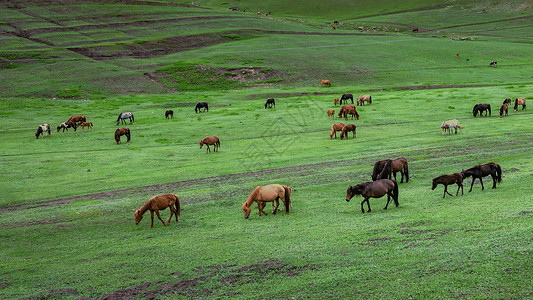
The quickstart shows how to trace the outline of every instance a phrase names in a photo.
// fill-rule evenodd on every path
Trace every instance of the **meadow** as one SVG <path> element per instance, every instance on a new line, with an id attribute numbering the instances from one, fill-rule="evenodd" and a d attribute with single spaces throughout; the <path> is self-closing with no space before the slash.
<path id="1" fill-rule="evenodd" d="M 237 12 L 228 9 L 232 4 L 155 1 L 149 2 L 125 1 L 111 5 L 88 1 L 66 5 L 33 5 L 23 0 L 0 6 L 2 36 L 0 77 L 8 84 L 0 92 L 0 164 L 3 171 L 0 175 L 0 297 L 12 299 L 256 298 L 438 298 L 524 299 L 531 297 L 533 152 L 530 107 L 500 118 L 498 110 L 504 98 L 532 97 L 531 8 L 526 2 L 518 4 L 462 1 L 448 2 L 407 1 L 392 6 L 388 1 L 362 1 L 360 9 L 339 22 L 350 25 L 333 31 L 329 24 L 351 6 L 339 0 L 335 8 L 321 9 L 318 2 L 277 6 L 266 0 L 259 6 L 250 1 L 236 1 Z M 399 207 L 384 209 L 386 198 L 370 199 L 371 213 L 361 213 L 359 196 L 346 203 L 346 188 L 369 179 L 375 160 L 404 157 L 409 161 L 410 182 L 399 184 Z M 490 177 L 484 178 L 485 191 L 477 180 L 469 193 L 471 179 L 466 179 L 464 195 L 442 197 L 443 185 L 431 190 L 432 178 L 492 161 L 502 165 L 503 181 L 493 190 Z M 259 217 L 254 204 L 249 220 L 244 219 L 241 205 L 256 186 L 277 182 L 293 187 L 291 213 L 280 212 Z M 341 119 L 327 119 L 326 109 L 336 109 L 332 99 L 345 93 L 372 94 L 373 104 L 357 107 L 361 119 L 342 121 L 357 124 L 357 138 L 329 139 L 330 126 Z M 136 227 L 132 213 L 152 196 L 166 193 L 178 194 L 183 208 L 179 222 L 164 226 L 156 218 L 152 229 L 148 213 Z M 131 142 L 117 145 L 113 137 L 119 112 L 134 111 Z M 79 113 L 95 124 L 93 131 L 55 132 L 56 125 Z M 220 152 L 206 154 L 197 142 L 208 134 L 221 137 Z M 440 123 L 455 118 L 465 127 L 456 134 L 442 134 Z M 493 115 L 473 118 L 472 107 L 477 103 L 490 103 Z M 399 31 L 362 32 L 356 27 L 365 26 L 398 26 Z M 53 135 L 35 139 L 35 131 L 41 123 L 51 123 Z M 197 101 L 209 102 L 209 112 L 194 113 Z M 275 109 L 263 108 L 268 97 L 277 99 Z M 321 88 L 320 79 L 330 79 L 334 86 Z M 467 41 L 452 40 L 454 35 L 475 37 Z M 174 110 L 174 119 L 164 119 L 166 109 Z M 498 68 L 487 67 L 491 60 L 498 60 Z M 414 25 L 423 29 L 417 34 L 410 30 Z M 167 209 L 160 213 L 165 220 L 170 213 Z M 456 186 L 447 189 L 455 195 Z"/>

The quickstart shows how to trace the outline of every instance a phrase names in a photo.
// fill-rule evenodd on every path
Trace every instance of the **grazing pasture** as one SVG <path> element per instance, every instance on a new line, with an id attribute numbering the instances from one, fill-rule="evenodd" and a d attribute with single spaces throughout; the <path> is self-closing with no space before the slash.
<path id="1" fill-rule="evenodd" d="M 0 92 L 0 227 L 0 298 L 5 299 L 153 298 L 164 299 L 187 298 L 454 298 L 531 299 L 533 208 L 533 139 L 531 110 L 509 111 L 505 119 L 494 115 L 476 119 L 471 112 L 477 102 L 499 107 L 503 99 L 533 98 L 530 19 L 533 7 L 518 8 L 487 2 L 406 1 L 393 5 L 361 0 L 352 20 L 340 19 L 352 4 L 336 1 L 324 12 L 320 3 L 239 2 L 236 8 L 210 0 L 193 7 L 190 1 L 122 1 L 113 5 L 95 3 L 32 6 L 31 2 L 21 0 L 12 5 L 1 3 L 0 73 L 7 84 Z M 409 164 L 409 182 L 398 184 L 399 205 L 383 210 L 388 198 L 371 198 L 372 213 L 361 214 L 359 195 L 346 202 L 347 187 L 370 181 L 375 161 L 404 156 Z M 472 193 L 443 198 L 440 191 L 431 191 L 433 178 L 493 161 L 502 167 L 502 180 L 495 189 L 482 189 L 477 178 Z M 348 92 L 355 95 L 372 94 L 373 104 L 358 107 L 357 139 L 327 139 L 333 120 L 325 117 L 324 112 L 336 108 L 331 99 Z M 252 217 L 244 220 L 242 204 L 256 187 L 275 183 L 291 187 L 291 213 L 277 213 L 258 216 L 257 204 L 251 205 Z M 149 219 L 135 227 L 134 211 L 152 197 L 166 194 L 180 195 L 179 222 L 148 228 Z M 56 126 L 74 115 L 84 115 L 97 125 L 90 133 L 62 134 L 54 131 L 45 138 L 35 139 L 36 126 L 46 123 Z M 114 137 L 118 112 L 135 112 L 135 122 L 127 125 L 135 137 L 117 147 Z M 215 133 L 225 143 L 221 151 L 206 155 L 197 142 Z M 438 125 L 454 118 L 464 127 L 458 135 L 443 135 Z M 397 25 L 400 31 L 359 32 L 363 23 L 378 28 Z M 209 102 L 209 113 L 194 113 L 197 102 Z M 278 100 L 276 109 L 263 109 L 267 97 Z M 335 84 L 325 89 L 316 82 L 325 77 Z M 174 111 L 172 122 L 161 117 L 169 107 Z M 474 40 L 451 40 L 456 35 L 472 36 Z M 497 59 L 499 68 L 488 68 L 487 63 Z M 471 177 L 463 179 L 463 185 L 471 185 Z M 490 175 L 483 182 L 490 187 Z"/>

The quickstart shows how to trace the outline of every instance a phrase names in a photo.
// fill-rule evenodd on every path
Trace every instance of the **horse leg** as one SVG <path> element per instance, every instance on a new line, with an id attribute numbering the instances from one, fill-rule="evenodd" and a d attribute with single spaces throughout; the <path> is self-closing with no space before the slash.
<path id="1" fill-rule="evenodd" d="M 449 194 L 447 195 L 454 196 L 448 192 L 447 189 L 447 185 L 445 185 L 445 193 Z"/>
<path id="2" fill-rule="evenodd" d="M 156 213 L 158 218 L 160 219 L 164 226 L 168 225 L 163 221 L 163 220 L 160 215 L 159 210 L 155 210 Z"/>
<path id="3" fill-rule="evenodd" d="M 484 190 L 484 186 L 482 181 L 482 177 L 478 178 L 480 179 L 480 182 L 482 186 L 482 192 Z"/>
<path id="4" fill-rule="evenodd" d="M 171 212 L 170 217 L 167 223 L 168 224 L 170 224 L 170 222 L 172 218 L 172 217 L 176 212 L 175 207 L 174 209 L 173 205 L 170 205 L 169 207 Z"/>
<path id="5" fill-rule="evenodd" d="M 493 185 L 492 189 L 495 189 L 496 187 L 496 175 L 497 174 L 493 173 L 491 175 L 493 181 Z"/>
<path id="6" fill-rule="evenodd" d="M 151 224 L 150 228 L 154 227 L 153 226 L 154 216 L 154 212 L 153 211 L 149 211 L 151 212 Z"/>
<path id="7" fill-rule="evenodd" d="M 366 198 L 367 205 L 368 207 L 368 211 L 366 212 L 371 212 L 371 209 L 369 203 L 369 198 Z"/>
<path id="8" fill-rule="evenodd" d="M 390 200 L 391 197 L 390 190 L 387 194 L 387 202 L 385 207 L 384 208 L 385 211 L 388 207 Z"/>
<path id="9" fill-rule="evenodd" d="M 459 190 L 463 188 L 463 185 L 458 183 L 457 182 L 458 188 L 456 194 L 457 197 L 458 195 Z M 464 193 L 464 189 L 462 194 L 463 196 Z"/>
<path id="10" fill-rule="evenodd" d="M 279 198 L 275 200 L 275 207 L 273 209 L 272 213 L 273 215 L 276 214 L 277 211 L 279 206 Z M 273 201 L 273 205 L 274 207 L 274 203 Z"/>
<path id="11" fill-rule="evenodd" d="M 471 187 L 469 191 L 470 193 L 472 191 L 473 185 L 475 181 L 475 177 L 472 177 Z"/>

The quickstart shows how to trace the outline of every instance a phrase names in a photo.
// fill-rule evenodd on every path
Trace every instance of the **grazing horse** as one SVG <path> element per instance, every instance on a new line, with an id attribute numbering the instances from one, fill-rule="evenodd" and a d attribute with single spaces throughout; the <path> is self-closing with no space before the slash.
<path id="1" fill-rule="evenodd" d="M 198 112 L 202 112 L 202 108 L 204 109 L 204 113 L 206 110 L 208 113 L 208 103 L 206 102 L 198 102 L 195 108 L 195 112 L 198 113 Z"/>
<path id="2" fill-rule="evenodd" d="M 244 213 L 244 218 L 248 219 L 250 215 L 253 202 L 258 202 L 259 216 L 261 216 L 261 213 L 267 214 L 262 210 L 267 202 L 277 203 L 273 209 L 272 214 L 275 214 L 279 206 L 279 199 L 281 199 L 285 207 L 286 213 L 289 213 L 289 207 L 292 206 L 290 196 L 292 188 L 284 185 L 276 184 L 270 184 L 263 186 L 257 186 L 247 199 L 242 205 L 242 209 Z"/>
<path id="3" fill-rule="evenodd" d="M 327 87 L 331 87 L 331 83 L 330 80 L 321 80 L 321 86 L 322 88 L 325 84 L 326 86 Z"/>
<path id="4" fill-rule="evenodd" d="M 131 141 L 130 140 L 130 129 L 128 128 L 123 127 L 123 128 L 116 129 L 115 134 L 115 139 L 117 144 L 120 144 L 120 136 L 125 135 L 126 135 L 127 139 L 127 142 Z"/>
<path id="5" fill-rule="evenodd" d="M 344 123 L 337 123 L 333 124 L 331 129 L 330 136 L 330 141 L 332 138 L 334 134 L 336 139 L 336 132 L 338 131 L 342 131 L 342 129 L 347 125 Z"/>
<path id="6" fill-rule="evenodd" d="M 336 107 L 339 101 L 339 98 L 337 97 L 335 97 L 334 100 L 334 104 Z"/>
<path id="7" fill-rule="evenodd" d="M 274 107 L 275 109 L 275 99 L 273 98 L 268 98 L 265 104 L 265 109 L 270 108 L 270 109 Z"/>
<path id="8" fill-rule="evenodd" d="M 335 112 L 334 110 L 327 110 L 327 113 L 329 119 L 331 116 L 334 120 L 334 116 Z"/>
<path id="9" fill-rule="evenodd" d="M 483 114 L 483 112 L 485 112 L 485 116 L 487 116 L 487 110 L 490 117 L 491 113 L 491 108 L 490 104 L 476 104 L 473 109 L 473 116 L 476 117 L 479 111 L 480 116 L 484 115 Z"/>
<path id="10" fill-rule="evenodd" d="M 354 104 L 353 95 L 349 93 L 347 93 L 342 95 L 340 101 L 340 105 L 342 105 L 343 101 L 347 104 L 348 99 L 351 99 L 351 104 Z"/>
<path id="11" fill-rule="evenodd" d="M 496 187 L 496 182 L 501 183 L 501 177 L 502 171 L 500 165 L 493 162 L 490 162 L 486 164 L 479 164 L 473 167 L 466 170 L 462 170 L 461 173 L 463 179 L 472 176 L 472 180 L 471 187 L 469 191 L 471 193 L 475 178 L 479 178 L 483 191 L 484 189 L 483 183 L 481 178 L 486 176 L 491 175 L 493 182 L 493 189 L 497 188 Z"/>
<path id="12" fill-rule="evenodd" d="M 506 104 L 510 105 L 512 101 L 510 98 L 506 98 L 503 102 L 502 104 Z"/>
<path id="13" fill-rule="evenodd" d="M 72 128 L 74 129 L 74 133 L 76 133 L 77 126 L 75 122 L 63 122 L 55 129 L 57 129 L 56 132 L 58 132 L 62 129 L 63 129 L 62 134 L 63 136 L 66 129 L 68 134 L 69 133 L 68 128 Z"/>
<path id="14" fill-rule="evenodd" d="M 48 132 L 47 133 L 49 137 L 51 134 L 50 125 L 46 123 L 45 124 L 39 125 L 37 131 L 35 135 L 36 135 L 36 139 L 38 139 L 40 135 L 41 136 L 44 138 L 44 132 Z"/>
<path id="15" fill-rule="evenodd" d="M 342 129 L 340 137 L 342 141 L 345 135 L 348 140 L 348 132 L 352 132 L 353 134 L 353 138 L 356 138 L 356 125 L 354 124 L 348 124 Z"/>
<path id="16" fill-rule="evenodd" d="M 170 118 L 173 118 L 173 110 L 167 110 L 165 113 L 165 118 L 168 119 L 170 115 Z"/>
<path id="17" fill-rule="evenodd" d="M 125 124 L 126 123 L 125 119 L 129 119 L 131 125 L 134 121 L 134 116 L 132 112 L 122 112 L 124 113 L 120 113 L 117 119 L 116 123 L 117 127 L 121 121 L 123 123 L 121 124 Z"/>
<path id="18" fill-rule="evenodd" d="M 84 128 L 87 127 L 92 130 L 93 130 L 93 123 L 91 122 L 81 122 L 78 126 L 78 127 L 82 127 L 82 130 L 85 131 Z"/>
<path id="19" fill-rule="evenodd" d="M 517 111 L 518 107 L 518 105 L 522 105 L 522 110 L 526 109 L 526 102 L 525 98 L 516 98 L 515 101 L 514 107 L 514 111 Z"/>
<path id="20" fill-rule="evenodd" d="M 503 118 L 504 112 L 507 117 L 508 115 L 508 105 L 506 104 L 502 104 L 502 106 L 500 108 L 500 119 L 502 116 Z"/>
<path id="21" fill-rule="evenodd" d="M 365 101 L 369 104 L 373 103 L 372 102 L 372 100 L 371 95 L 360 95 L 357 101 L 357 105 L 359 105 L 363 106 Z"/>
<path id="22" fill-rule="evenodd" d="M 458 190 L 457 188 L 456 196 L 458 196 L 458 193 L 461 188 L 462 194 L 463 195 L 464 195 L 463 184 L 462 185 L 463 177 L 461 173 L 454 173 L 452 174 L 446 175 L 442 175 L 433 179 L 432 188 L 433 191 L 436 188 L 438 184 L 442 184 L 445 186 L 444 191 L 443 198 L 445 198 L 446 194 L 453 196 L 453 195 L 448 192 L 447 189 L 448 185 L 454 184 L 454 183 L 458 185 Z"/>
<path id="23" fill-rule="evenodd" d="M 347 190 L 346 200 L 348 203 L 353 196 L 358 194 L 362 195 L 364 199 L 361 203 L 361 209 L 363 214 L 365 211 L 363 207 L 364 202 L 367 202 L 368 208 L 368 212 L 372 212 L 369 203 L 369 198 L 382 198 L 385 194 L 388 196 L 387 203 L 384 209 L 387 209 L 390 201 L 391 195 L 397 208 L 399 206 L 398 197 L 399 194 L 398 189 L 398 185 L 395 180 L 385 179 L 381 179 L 373 182 L 365 182 L 354 186 L 350 186 Z"/>
<path id="24" fill-rule="evenodd" d="M 491 61 L 493 62 L 489 63 L 489 66 L 496 68 L 497 66 L 497 61 Z"/>
<path id="25" fill-rule="evenodd" d="M 83 115 L 78 115 L 76 116 L 72 116 L 66 121 L 68 122 L 72 122 L 76 123 L 80 122 L 78 123 L 86 122 L 86 117 Z"/>
<path id="26" fill-rule="evenodd" d="M 134 214 L 135 219 L 135 223 L 137 226 L 142 219 L 145 212 L 149 210 L 151 214 L 151 223 L 150 228 L 154 227 L 153 226 L 154 218 L 154 211 L 163 224 L 165 226 L 169 224 L 174 214 L 177 222 L 180 215 L 181 210 L 180 205 L 180 201 L 178 196 L 173 194 L 164 194 L 166 195 L 155 196 L 151 198 L 144 204 L 140 208 L 136 210 Z M 166 224 L 163 220 L 160 215 L 159 210 L 163 210 L 167 208 L 168 206 L 171 212 L 170 217 Z"/>
<path id="27" fill-rule="evenodd" d="M 199 143 L 200 145 L 200 149 L 202 148 L 205 143 L 207 145 L 206 154 L 211 151 L 209 147 L 210 145 L 214 145 L 214 152 L 218 152 L 218 150 L 220 146 L 220 142 L 218 136 L 211 136 L 203 138 Z"/>
<path id="28" fill-rule="evenodd" d="M 403 183 L 404 179 L 404 174 L 406 179 L 406 184 L 409 180 L 409 174 L 408 163 L 406 159 L 402 157 L 392 160 L 389 159 L 378 161 L 374 164 L 373 170 L 371 178 L 374 181 L 387 178 L 391 179 L 391 174 L 396 181 L 396 173 L 400 171 L 401 177 L 400 183 Z M 389 160 L 390 162 L 390 167 L 387 167 Z"/>
<path id="29" fill-rule="evenodd" d="M 348 119 L 347 117 L 348 115 L 352 115 L 352 119 L 354 119 L 354 116 L 358 121 L 359 119 L 359 114 L 358 114 L 354 105 L 343 105 L 340 110 L 338 116 L 339 118 L 343 117 L 347 120 Z"/>
<path id="30" fill-rule="evenodd" d="M 457 134 L 457 128 L 462 129 L 464 129 L 464 127 L 459 125 L 459 121 L 455 119 L 450 120 L 444 121 L 443 121 L 441 125 L 442 130 L 445 134 L 447 130 L 449 135 L 451 132 L 452 128 L 455 128 L 455 134 Z"/>

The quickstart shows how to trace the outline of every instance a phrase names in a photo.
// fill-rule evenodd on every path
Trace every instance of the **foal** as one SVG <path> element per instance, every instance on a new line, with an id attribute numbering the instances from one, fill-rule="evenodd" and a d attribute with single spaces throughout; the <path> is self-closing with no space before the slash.
<path id="1" fill-rule="evenodd" d="M 452 174 L 446 175 L 442 175 L 433 179 L 432 190 L 436 188 L 438 184 L 443 184 L 445 187 L 444 191 L 443 198 L 445 198 L 446 194 L 453 196 L 447 190 L 448 185 L 454 184 L 454 183 L 458 185 L 458 190 L 457 188 L 456 197 L 458 194 L 460 188 L 462 192 L 462 195 L 464 195 L 463 184 L 462 185 L 463 177 L 461 173 L 454 173 Z"/>

